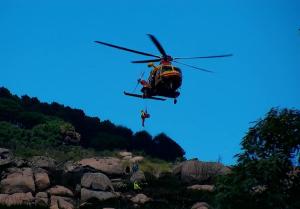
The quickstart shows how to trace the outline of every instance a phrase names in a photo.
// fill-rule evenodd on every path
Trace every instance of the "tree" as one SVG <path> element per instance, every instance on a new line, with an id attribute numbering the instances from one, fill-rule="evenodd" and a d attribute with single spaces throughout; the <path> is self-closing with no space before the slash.
<path id="1" fill-rule="evenodd" d="M 177 158 L 181 158 L 184 156 L 185 152 L 176 142 L 169 137 L 163 133 L 161 133 L 153 138 L 153 155 L 159 158 L 166 160 L 173 161 L 177 159 Z"/>
<path id="2" fill-rule="evenodd" d="M 153 145 L 152 141 L 152 137 L 148 132 L 144 131 L 140 131 L 135 133 L 132 138 L 132 149 L 135 150 L 144 151 L 146 154 L 151 155 L 151 153 Z"/>
<path id="3" fill-rule="evenodd" d="M 19 103 L 12 99 L 4 98 L 0 98 L 0 121 L 3 121 L 16 122 L 16 119 L 19 114 L 22 110 L 22 108 L 19 104 Z"/>
<path id="4" fill-rule="evenodd" d="M 300 113 L 298 110 L 282 109 L 271 109 L 264 119 L 260 119 L 253 127 L 251 127 L 241 143 L 243 153 L 236 155 L 238 158 L 238 164 L 233 167 L 231 174 L 220 178 L 216 186 L 216 190 L 217 194 L 216 199 L 217 204 L 220 209 L 233 209 L 237 208 L 250 209 L 256 208 L 257 209 L 279 209 L 283 208 L 288 209 L 300 208 L 300 202 L 299 198 L 300 192 L 299 182 L 300 178 L 300 169 L 292 163 L 295 159 L 299 161 L 299 156 L 296 156 L 300 148 Z"/>
<path id="5" fill-rule="evenodd" d="M 3 87 L 0 87 L 0 98 L 12 98 L 12 95 L 9 90 Z"/>

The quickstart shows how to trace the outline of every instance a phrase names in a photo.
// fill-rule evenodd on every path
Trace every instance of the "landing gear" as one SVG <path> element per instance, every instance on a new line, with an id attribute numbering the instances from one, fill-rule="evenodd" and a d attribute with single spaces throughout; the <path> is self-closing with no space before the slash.
<path id="1" fill-rule="evenodd" d="M 149 96 L 149 89 L 145 87 L 143 87 L 141 91 L 142 91 L 143 95 L 142 98 L 145 99 L 143 98 L 148 98 Z"/>
<path id="2" fill-rule="evenodd" d="M 174 102 L 175 105 L 177 103 L 177 99 L 175 97 Z"/>

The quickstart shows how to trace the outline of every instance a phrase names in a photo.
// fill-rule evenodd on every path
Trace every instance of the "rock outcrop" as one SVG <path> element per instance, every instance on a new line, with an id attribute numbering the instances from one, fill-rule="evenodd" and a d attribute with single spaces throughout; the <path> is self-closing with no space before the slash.
<path id="1" fill-rule="evenodd" d="M 122 175 L 124 172 L 124 167 L 122 162 L 120 159 L 113 157 L 106 157 L 102 158 L 89 158 L 83 159 L 75 164 L 74 169 L 77 167 L 81 167 L 88 166 L 100 172 L 110 175 Z"/>
<path id="2" fill-rule="evenodd" d="M 63 133 L 64 137 L 64 142 L 68 144 L 78 145 L 79 144 L 81 139 L 81 135 L 77 132 L 74 130 L 70 131 L 69 129 L 68 131 L 66 131 Z"/>
<path id="3" fill-rule="evenodd" d="M 145 195 L 141 193 L 139 194 L 138 194 L 130 199 L 133 203 L 139 204 L 143 204 L 147 202 L 151 201 L 151 198 L 150 198 Z"/>
<path id="4" fill-rule="evenodd" d="M 20 193 L 35 192 L 35 185 L 34 181 L 33 172 L 31 168 L 21 168 L 23 169 L 18 168 L 14 168 L 9 170 L 9 172 L 5 178 L 1 180 L 0 186 L 1 188 L 1 193 L 8 194 Z"/>
<path id="5" fill-rule="evenodd" d="M 140 207 L 139 205 L 152 201 L 148 204 L 163 204 L 160 199 L 152 199 L 141 193 L 133 189 L 133 182 L 147 182 L 144 172 L 141 169 L 135 172 L 132 171 L 132 166 L 144 160 L 143 156 L 134 156 L 129 152 L 120 152 L 118 157 L 96 157 L 83 159 L 77 162 L 70 162 L 56 163 L 52 158 L 41 156 L 36 156 L 29 159 L 14 158 L 9 150 L 0 148 L 0 164 L 1 168 L 0 195 L 0 204 L 11 205 L 24 204 L 42 206 L 52 209 L 71 209 L 78 208 L 80 204 L 93 204 L 98 201 L 103 201 L 114 198 L 117 199 L 110 202 L 120 201 L 135 207 Z M 229 169 L 219 163 L 208 163 L 195 160 L 191 160 L 182 163 L 175 167 L 173 174 L 178 175 L 185 181 L 205 181 L 217 175 L 226 173 Z M 175 177 L 169 172 L 162 173 L 158 176 L 147 175 L 149 183 L 147 186 L 140 184 L 142 188 L 148 188 L 152 181 L 162 181 L 167 185 L 174 182 L 179 185 L 186 185 L 178 183 L 179 179 Z M 214 188 L 213 185 L 204 185 L 196 184 L 185 188 L 188 189 L 212 192 Z M 207 209 L 209 206 L 205 203 L 198 203 L 193 205 L 192 209 Z M 154 196 L 150 187 L 147 195 Z M 167 190 L 166 185 L 162 185 L 163 190 Z M 161 185 L 158 185 L 159 190 Z M 179 189 L 186 189 L 181 187 Z"/>
<path id="6" fill-rule="evenodd" d="M 89 200 L 94 198 L 99 200 L 100 201 L 106 200 L 112 198 L 114 198 L 118 196 L 115 192 L 114 194 L 114 189 L 110 180 L 107 176 L 101 173 L 85 173 L 82 178 L 81 181 L 81 202 L 85 202 Z"/>
<path id="7" fill-rule="evenodd" d="M 29 165 L 30 167 L 41 168 L 48 170 L 52 170 L 55 169 L 56 162 L 55 161 L 55 160 L 49 157 L 43 156 L 35 156 L 30 159 L 29 160 Z"/>
<path id="8" fill-rule="evenodd" d="M 38 192 L 35 197 L 35 204 L 41 206 L 48 206 L 49 204 L 48 194 L 45 192 Z"/>
<path id="9" fill-rule="evenodd" d="M 94 198 L 100 200 L 98 201 L 103 201 L 109 199 L 118 197 L 118 195 L 112 192 L 98 191 L 91 190 L 83 188 L 81 190 L 81 201 L 82 203 Z"/>
<path id="10" fill-rule="evenodd" d="M 212 185 L 191 185 L 193 186 L 188 186 L 187 189 L 202 191 L 213 192 L 214 188 L 214 186 Z"/>
<path id="11" fill-rule="evenodd" d="M 13 155 L 11 151 L 9 149 L 1 148 L 0 149 L 0 167 L 12 163 L 13 159 Z"/>
<path id="12" fill-rule="evenodd" d="M 128 157 L 132 157 L 132 153 L 130 153 L 132 152 L 122 151 L 117 154 L 122 158 Z"/>
<path id="13" fill-rule="evenodd" d="M 218 175 L 222 175 L 226 174 L 230 172 L 230 169 L 223 165 L 223 164 L 215 162 L 204 162 L 196 160 L 190 160 L 182 163 L 176 166 L 173 170 L 173 174 L 178 175 L 180 176 L 183 181 L 205 181 L 210 179 Z"/>
<path id="14" fill-rule="evenodd" d="M 81 186 L 86 188 L 88 189 L 106 191 L 114 191 L 114 189 L 110 180 L 107 176 L 101 173 L 85 173 L 82 178 L 81 181 Z"/>
<path id="15" fill-rule="evenodd" d="M 199 203 L 195 203 L 192 207 L 191 209 L 209 209 L 209 205 L 207 203 L 203 202 L 197 202 Z"/>
<path id="16" fill-rule="evenodd" d="M 45 170 L 41 169 L 38 169 L 34 171 L 34 178 L 35 182 L 36 190 L 41 191 L 47 189 L 50 185 L 50 180 L 48 174 Z"/>
<path id="17" fill-rule="evenodd" d="M 50 209 L 74 209 L 75 207 L 75 203 L 73 199 L 59 196 L 51 196 L 50 203 Z"/>
<path id="18" fill-rule="evenodd" d="M 132 163 L 139 163 L 143 161 L 144 159 L 144 157 L 140 156 L 134 156 L 136 157 L 132 157 L 129 161 Z"/>
<path id="19" fill-rule="evenodd" d="M 59 196 L 68 197 L 72 197 L 74 196 L 73 192 L 69 189 L 63 186 L 57 185 L 51 188 L 47 191 L 51 196 Z"/>
<path id="20" fill-rule="evenodd" d="M 33 197 L 31 192 L 26 192 L 28 193 L 15 193 L 10 195 L 6 194 L 0 194 L 0 204 L 9 205 L 7 206 L 16 205 L 32 205 L 34 202 L 34 197 Z"/>

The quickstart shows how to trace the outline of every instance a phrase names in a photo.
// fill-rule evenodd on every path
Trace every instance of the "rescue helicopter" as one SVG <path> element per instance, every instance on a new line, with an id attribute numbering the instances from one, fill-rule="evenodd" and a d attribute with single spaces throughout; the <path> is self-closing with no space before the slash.
<path id="1" fill-rule="evenodd" d="M 152 59 L 133 61 L 131 63 L 148 63 L 148 67 L 152 67 L 150 74 L 147 81 L 142 79 L 144 72 L 141 76 L 137 83 L 142 85 L 141 94 L 130 93 L 125 91 L 124 92 L 125 95 L 145 99 L 151 99 L 164 101 L 166 98 L 170 98 L 174 99 L 174 104 L 177 104 L 177 99 L 180 94 L 179 89 L 182 84 L 182 72 L 180 68 L 173 65 L 172 66 L 172 62 L 179 64 L 205 72 L 212 73 L 212 71 L 186 64 L 178 61 L 178 60 L 191 59 L 219 58 L 232 56 L 232 54 L 228 54 L 208 56 L 188 57 L 173 57 L 167 53 L 155 36 L 148 34 L 149 37 L 156 47 L 160 53 L 160 55 L 156 55 L 149 53 L 135 50 L 123 47 L 100 41 L 95 41 L 95 43 L 118 49 L 150 57 L 154 57 Z M 160 63 L 157 65 L 153 64 L 155 63 Z"/>

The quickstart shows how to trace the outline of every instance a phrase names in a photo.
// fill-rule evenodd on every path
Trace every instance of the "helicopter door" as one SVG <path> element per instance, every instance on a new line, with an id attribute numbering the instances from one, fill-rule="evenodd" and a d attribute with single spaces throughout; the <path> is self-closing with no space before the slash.
<path id="1" fill-rule="evenodd" d="M 155 85 L 157 85 L 161 80 L 162 67 L 160 66 L 158 70 L 156 71 L 155 80 Z"/>

